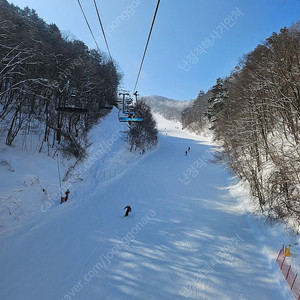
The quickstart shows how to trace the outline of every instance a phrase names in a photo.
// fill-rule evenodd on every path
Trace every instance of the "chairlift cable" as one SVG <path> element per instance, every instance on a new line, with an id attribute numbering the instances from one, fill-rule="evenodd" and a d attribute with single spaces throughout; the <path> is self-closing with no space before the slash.
<path id="1" fill-rule="evenodd" d="M 77 0 L 80 7 L 85 20 L 92 36 L 97 47 L 99 54 L 101 53 L 100 49 L 95 38 L 91 28 L 85 14 L 81 4 L 80 1 L 81 0 Z"/>
<path id="2" fill-rule="evenodd" d="M 145 57 L 148 46 L 152 32 L 154 25 L 159 6 L 160 2 L 160 0 L 158 0 L 152 21 L 150 29 L 145 47 L 138 73 L 133 92 L 133 94 L 135 94 L 135 90 L 137 86 L 141 71 Z M 99 22 L 103 35 L 107 48 L 108 52 L 111 62 L 113 62 L 112 57 L 110 51 L 105 33 L 97 5 L 96 0 L 94 0 L 94 3 L 98 18 Z M 99 53 L 101 53 L 98 45 L 95 38 L 84 11 L 80 2 L 80 0 L 77 0 L 88 27 L 90 31 L 96 45 L 98 49 Z M 130 119 L 132 121 L 142 121 L 138 118 L 132 118 L 132 115 Z M 123 110 L 124 108 L 124 103 L 123 105 Z"/>
<path id="3" fill-rule="evenodd" d="M 148 46 L 150 38 L 154 24 L 156 16 L 160 2 L 160 0 L 158 0 L 155 11 L 152 22 L 150 29 L 150 30 L 146 44 L 142 59 L 138 74 L 135 85 L 133 90 L 133 94 L 135 92 L 139 78 L 141 71 L 144 60 Z"/>
<path id="4" fill-rule="evenodd" d="M 100 25 L 103 35 L 107 48 L 108 52 L 111 62 L 113 62 L 112 58 L 108 44 L 105 33 L 102 22 L 101 21 L 101 20 L 98 8 L 95 0 L 94 1 L 94 3 L 98 18 Z"/>

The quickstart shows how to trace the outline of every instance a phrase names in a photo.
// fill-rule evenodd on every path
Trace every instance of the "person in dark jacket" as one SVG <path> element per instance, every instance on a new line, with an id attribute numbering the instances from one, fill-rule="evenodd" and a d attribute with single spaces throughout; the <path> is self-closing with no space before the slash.
<path id="1" fill-rule="evenodd" d="M 126 209 L 125 215 L 123 216 L 127 217 L 130 211 L 131 213 L 132 210 L 130 206 L 126 206 L 125 208 L 124 206 L 124 211 Z"/>

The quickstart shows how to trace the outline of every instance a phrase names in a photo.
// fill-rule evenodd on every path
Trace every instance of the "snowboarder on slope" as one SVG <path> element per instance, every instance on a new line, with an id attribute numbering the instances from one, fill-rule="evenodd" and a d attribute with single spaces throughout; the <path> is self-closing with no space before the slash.
<path id="1" fill-rule="evenodd" d="M 130 206 L 126 206 L 125 208 L 124 206 L 124 211 L 126 209 L 125 215 L 123 216 L 127 217 L 130 211 L 131 213 L 132 210 Z"/>

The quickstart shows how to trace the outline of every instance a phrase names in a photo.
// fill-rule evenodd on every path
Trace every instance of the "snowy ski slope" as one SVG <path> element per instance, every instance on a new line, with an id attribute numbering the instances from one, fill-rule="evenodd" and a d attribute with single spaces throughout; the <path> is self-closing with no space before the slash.
<path id="1" fill-rule="evenodd" d="M 121 137 L 122 124 L 118 123 L 115 110 L 91 134 L 94 143 L 87 161 L 78 167 L 76 176 L 82 179 L 75 184 L 70 181 L 70 201 L 60 205 L 58 200 L 40 199 L 40 189 L 45 186 L 52 193 L 58 188 L 56 162 L 47 157 L 35 154 L 36 166 L 17 164 L 18 156 L 32 156 L 32 153 L 14 152 L 13 156 L 7 151 L 2 153 L 22 177 L 13 182 L 13 174 L 1 169 L 3 200 L 10 192 L 18 199 L 24 198 L 25 204 L 31 196 L 31 209 L 24 207 L 19 221 L 9 222 L 4 221 L 0 238 L 0 299 L 11 300 L 101 300 L 180 300 L 187 299 L 274 300 L 293 299 L 275 262 L 277 251 L 287 239 L 280 228 L 266 228 L 262 222 L 247 215 L 236 198 L 240 193 L 230 187 L 235 183 L 224 167 L 207 162 L 213 150 L 209 140 L 191 134 L 181 129 L 180 125 L 157 117 L 159 128 L 159 147 L 143 156 L 128 153 L 125 143 Z M 27 185 L 27 192 L 16 196 L 16 191 L 27 172 L 39 178 L 38 184 Z M 128 218 L 122 218 L 126 204 L 134 209 Z M 192 150 L 185 156 L 188 146 Z"/>

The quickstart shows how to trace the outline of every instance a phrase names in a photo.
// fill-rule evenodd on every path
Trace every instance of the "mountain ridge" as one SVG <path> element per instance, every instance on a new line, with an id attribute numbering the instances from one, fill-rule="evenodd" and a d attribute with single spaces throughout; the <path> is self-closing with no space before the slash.
<path id="1" fill-rule="evenodd" d="M 194 99 L 184 101 L 172 99 L 163 96 L 155 95 L 151 95 L 149 96 L 145 96 L 141 97 L 141 101 L 142 100 L 148 105 L 149 105 L 154 113 L 159 114 L 169 120 L 174 121 L 180 122 L 182 121 L 181 116 L 182 111 L 188 107 L 192 106 L 194 102 Z"/>

